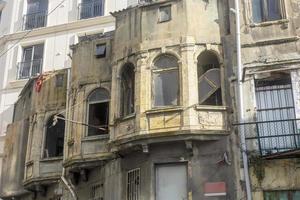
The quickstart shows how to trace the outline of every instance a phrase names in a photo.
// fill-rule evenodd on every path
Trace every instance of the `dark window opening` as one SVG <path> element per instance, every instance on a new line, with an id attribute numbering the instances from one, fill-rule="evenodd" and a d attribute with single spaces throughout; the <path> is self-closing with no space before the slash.
<path id="1" fill-rule="evenodd" d="M 57 119 L 53 116 L 48 120 L 46 130 L 46 139 L 44 153 L 44 158 L 59 157 L 63 156 L 64 143 L 65 125 L 65 121 L 61 119 Z M 63 118 L 63 116 L 59 115 L 59 117 Z"/>
<path id="2" fill-rule="evenodd" d="M 253 21 L 256 23 L 260 23 L 261 22 L 279 20 L 283 18 L 282 8 L 284 7 L 282 0 L 252 0 L 252 1 Z"/>
<path id="3" fill-rule="evenodd" d="M 105 58 L 106 56 L 106 44 L 97 44 L 96 47 L 96 53 L 95 54 L 97 58 Z"/>
<path id="4" fill-rule="evenodd" d="M 179 105 L 179 74 L 178 70 L 179 68 L 178 64 L 178 60 L 176 57 L 169 55 L 161 55 L 154 63 L 154 67 L 152 71 L 153 73 L 153 96 L 154 100 L 153 104 L 155 107 L 164 106 L 174 106 Z"/>
<path id="5" fill-rule="evenodd" d="M 198 58 L 198 88 L 199 104 L 204 105 L 222 105 L 222 100 L 221 79 L 220 75 L 221 76 L 219 67 L 219 62 L 217 56 L 213 53 L 208 51 L 204 51 Z"/>
<path id="6" fill-rule="evenodd" d="M 88 136 L 93 136 L 97 135 L 108 134 L 109 128 L 108 130 L 109 116 L 109 97 L 107 91 L 99 88 L 95 90 L 89 95 L 88 102 Z"/>
<path id="7" fill-rule="evenodd" d="M 163 6 L 159 8 L 159 22 L 166 22 L 171 20 L 171 5 L 167 6 Z"/>
<path id="8" fill-rule="evenodd" d="M 135 98 L 134 100 L 135 92 L 135 76 L 134 67 L 132 64 L 128 64 L 124 66 L 123 65 L 123 70 L 121 74 L 121 116 L 123 117 L 134 113 L 135 111 L 135 102 L 134 104 Z"/>
<path id="9" fill-rule="evenodd" d="M 79 4 L 79 9 L 78 7 L 79 13 L 79 18 L 82 19 L 86 19 L 104 15 L 104 0 L 83 0 L 81 4 Z"/>

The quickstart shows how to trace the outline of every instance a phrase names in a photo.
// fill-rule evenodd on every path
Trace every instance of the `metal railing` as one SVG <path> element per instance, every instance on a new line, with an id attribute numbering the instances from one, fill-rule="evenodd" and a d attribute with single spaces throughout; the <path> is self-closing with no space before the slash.
<path id="1" fill-rule="evenodd" d="M 23 28 L 24 30 L 28 30 L 41 27 L 45 27 L 47 22 L 47 11 L 42 11 L 40 12 L 32 13 L 24 15 L 23 20 Z"/>
<path id="2" fill-rule="evenodd" d="M 242 131 L 244 132 L 246 139 L 247 151 L 259 151 L 261 156 L 266 156 L 278 153 L 286 152 L 300 148 L 300 119 L 285 119 L 283 120 L 261 121 L 255 122 L 251 122 L 239 124 L 233 124 L 236 126 Z"/>
<path id="3" fill-rule="evenodd" d="M 79 19 L 85 19 L 99 16 L 103 16 L 104 14 L 104 0 L 92 0 L 92 1 L 84 3 L 79 4 L 78 9 L 78 13 Z"/>
<path id="4" fill-rule="evenodd" d="M 43 59 L 37 59 L 30 61 L 26 62 L 22 62 L 18 63 L 18 68 L 17 79 L 26 79 L 37 75 L 42 72 L 42 67 Z"/>

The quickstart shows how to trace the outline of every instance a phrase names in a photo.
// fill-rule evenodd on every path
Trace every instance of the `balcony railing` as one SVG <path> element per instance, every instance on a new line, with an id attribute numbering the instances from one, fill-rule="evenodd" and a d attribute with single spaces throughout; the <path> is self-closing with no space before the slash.
<path id="1" fill-rule="evenodd" d="M 25 79 L 38 75 L 42 70 L 42 66 L 43 60 L 41 59 L 36 59 L 31 61 L 25 62 L 21 62 L 18 64 L 18 68 L 17 79 Z"/>
<path id="2" fill-rule="evenodd" d="M 252 122 L 240 124 L 235 124 L 239 127 L 239 131 L 243 131 L 245 135 L 246 139 L 247 151 L 254 151 L 258 150 L 261 156 L 267 156 L 286 152 L 290 152 L 293 150 L 300 149 L 300 119 L 286 119 L 284 120 L 277 120 L 256 122 Z"/>
<path id="3" fill-rule="evenodd" d="M 24 14 L 24 19 L 23 28 L 24 30 L 28 30 L 41 27 L 45 27 L 47 22 L 47 11 L 42 11 L 40 12 L 32 13 L 25 15 Z"/>
<path id="4" fill-rule="evenodd" d="M 79 14 L 79 19 L 85 19 L 100 16 L 104 15 L 104 0 L 95 0 L 88 2 L 79 4 L 78 10 Z"/>

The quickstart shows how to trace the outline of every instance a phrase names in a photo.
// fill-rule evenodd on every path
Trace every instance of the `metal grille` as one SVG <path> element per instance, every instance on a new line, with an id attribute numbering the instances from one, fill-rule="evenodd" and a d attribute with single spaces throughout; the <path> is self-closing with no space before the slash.
<path id="1" fill-rule="evenodd" d="M 103 184 L 95 184 L 97 185 L 93 185 L 91 188 L 90 196 L 90 200 L 102 200 L 104 199 L 103 195 L 104 197 L 103 192 L 104 194 L 103 189 Z"/>
<path id="2" fill-rule="evenodd" d="M 85 19 L 99 16 L 103 16 L 104 14 L 104 0 L 93 0 L 91 1 L 87 1 L 83 3 L 80 4 L 78 8 L 79 12 L 79 18 L 81 19 Z"/>
<path id="3" fill-rule="evenodd" d="M 32 13 L 25 15 L 24 16 L 24 23 L 23 28 L 24 30 L 28 30 L 41 27 L 45 27 L 47 22 L 47 11 L 42 11 L 40 12 Z"/>
<path id="4" fill-rule="evenodd" d="M 37 59 L 33 60 L 24 62 L 20 62 L 18 65 L 18 75 L 17 79 L 25 79 L 38 75 L 42 70 L 42 66 L 43 60 L 41 59 Z"/>
<path id="5" fill-rule="evenodd" d="M 127 200 L 139 200 L 140 198 L 140 170 L 139 168 L 137 169 L 132 170 L 127 173 Z"/>
<path id="6" fill-rule="evenodd" d="M 262 156 L 285 152 L 296 149 L 300 147 L 300 120 L 296 119 L 294 102 L 293 97 L 293 92 L 290 77 L 278 80 L 259 80 L 255 81 L 256 89 L 255 88 L 257 107 L 257 121 L 240 124 L 238 124 L 245 134 L 247 142 L 248 150 L 259 149 Z"/>

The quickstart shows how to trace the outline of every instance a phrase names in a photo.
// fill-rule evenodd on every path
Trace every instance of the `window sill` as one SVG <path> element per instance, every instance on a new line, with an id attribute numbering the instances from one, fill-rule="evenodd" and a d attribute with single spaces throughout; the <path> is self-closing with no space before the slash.
<path id="1" fill-rule="evenodd" d="M 39 161 L 42 162 L 47 162 L 62 161 L 63 159 L 63 157 L 61 156 L 57 157 L 47 158 L 43 158 Z"/>
<path id="2" fill-rule="evenodd" d="M 131 113 L 133 114 L 130 114 L 124 117 L 122 117 L 115 119 L 115 121 L 116 123 L 126 121 L 132 119 L 136 117 L 136 113 Z"/>
<path id="3" fill-rule="evenodd" d="M 82 139 L 83 143 L 85 141 L 94 141 L 98 140 L 109 139 L 109 134 L 105 134 L 101 135 L 89 136 L 87 136 Z"/>
<path id="4" fill-rule="evenodd" d="M 147 114 L 154 114 L 158 113 L 171 112 L 183 111 L 184 109 L 183 107 L 179 106 L 173 106 L 171 107 L 167 106 L 169 107 L 164 107 L 154 108 L 145 112 Z"/>
<path id="5" fill-rule="evenodd" d="M 288 24 L 289 22 L 289 20 L 287 19 L 283 19 L 274 21 L 269 21 L 258 23 L 252 23 L 251 22 L 250 27 L 264 27 L 273 25 L 277 25 Z"/>
<path id="6" fill-rule="evenodd" d="M 220 106 L 204 105 L 196 105 L 195 108 L 195 110 L 202 111 L 227 111 L 228 109 L 228 107 L 226 106 Z"/>

